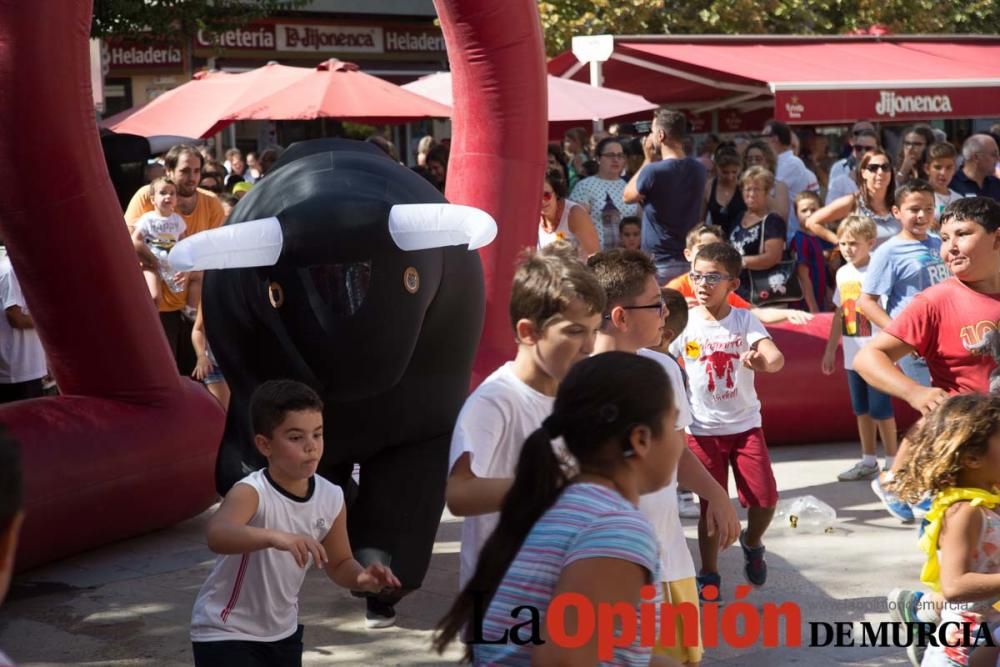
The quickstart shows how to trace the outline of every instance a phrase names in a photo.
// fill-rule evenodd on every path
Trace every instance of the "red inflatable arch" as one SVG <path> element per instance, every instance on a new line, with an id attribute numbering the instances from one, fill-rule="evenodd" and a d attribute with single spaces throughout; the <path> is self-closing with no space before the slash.
<path id="1" fill-rule="evenodd" d="M 214 499 L 213 465 L 223 426 L 223 411 L 205 389 L 179 377 L 139 271 L 102 155 L 89 84 L 88 42 L 91 19 L 90 1 L 4 2 L 0 31 L 0 170 L 0 227 L 50 365 L 64 395 L 0 406 L 0 419 L 22 444 L 27 514 L 16 564 L 19 570 L 180 521 L 208 507 Z M 46 170 L 56 178 L 39 177 Z"/>

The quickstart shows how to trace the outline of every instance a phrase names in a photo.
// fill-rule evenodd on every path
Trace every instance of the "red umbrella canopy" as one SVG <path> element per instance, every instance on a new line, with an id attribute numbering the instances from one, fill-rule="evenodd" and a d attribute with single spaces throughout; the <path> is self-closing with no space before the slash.
<path id="1" fill-rule="evenodd" d="M 101 126 L 119 133 L 137 134 L 141 136 L 174 135 L 193 137 L 208 137 L 227 127 L 233 120 L 225 118 L 228 114 L 260 98 L 287 87 L 309 74 L 313 70 L 271 63 L 251 71 L 238 74 L 212 72 L 196 75 L 195 79 L 162 94 L 144 106 L 131 109 L 104 120 Z"/>
<path id="2" fill-rule="evenodd" d="M 355 64 L 335 60 L 322 63 L 299 81 L 272 94 L 263 96 L 226 116 L 230 120 L 266 119 L 271 120 L 305 120 L 326 117 L 341 120 L 374 124 L 404 123 L 427 117 L 449 117 L 451 112 L 450 108 L 384 80 L 361 72 Z"/>

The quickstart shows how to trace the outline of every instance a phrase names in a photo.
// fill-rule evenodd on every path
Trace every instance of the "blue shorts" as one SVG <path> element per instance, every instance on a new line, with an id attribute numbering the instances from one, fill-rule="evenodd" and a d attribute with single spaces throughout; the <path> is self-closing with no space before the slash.
<path id="1" fill-rule="evenodd" d="M 857 416 L 868 416 L 877 421 L 892 418 L 894 414 L 890 396 L 870 386 L 856 371 L 846 370 L 853 413 Z"/>
<path id="2" fill-rule="evenodd" d="M 931 380 L 926 360 L 921 357 L 917 357 L 911 354 L 908 354 L 899 359 L 897 363 L 901 371 L 910 379 L 925 387 L 931 387 Z"/>

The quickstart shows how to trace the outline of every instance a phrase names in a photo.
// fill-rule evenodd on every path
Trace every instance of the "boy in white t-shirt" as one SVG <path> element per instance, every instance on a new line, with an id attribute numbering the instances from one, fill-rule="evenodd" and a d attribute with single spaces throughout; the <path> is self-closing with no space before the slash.
<path id="1" fill-rule="evenodd" d="M 132 238 L 134 244 L 148 246 L 159 263 L 157 270 L 144 269 L 143 274 L 153 301 L 158 307 L 161 300 L 163 284 L 174 291 L 182 291 L 173 287 L 179 285 L 174 276 L 169 273 L 169 267 L 162 262 L 164 252 L 168 253 L 183 236 L 186 229 L 186 224 L 182 217 L 175 212 L 176 187 L 173 181 L 165 177 L 160 177 L 152 181 L 149 186 L 150 196 L 155 209 L 144 214 L 136 221 Z"/>
<path id="2" fill-rule="evenodd" d="M 736 249 L 724 242 L 705 245 L 696 255 L 690 275 L 698 306 L 690 311 L 688 327 L 671 345 L 671 352 L 683 358 L 689 379 L 692 419 L 689 429 L 688 445 L 722 487 L 728 489 L 728 472 L 731 462 L 740 503 L 748 509 L 748 526 L 739 536 L 745 559 L 744 574 L 753 586 L 763 586 L 767 577 L 765 551 L 761 539 L 771 521 L 778 498 L 776 485 L 761 425 L 760 403 L 754 389 L 754 372 L 778 372 L 785 360 L 762 324 L 748 310 L 732 308 L 726 299 L 739 284 L 742 258 Z M 718 538 L 707 530 L 706 513 L 711 511 L 711 502 L 702 496 L 699 539 L 702 567 L 698 579 L 700 589 L 710 598 L 709 586 L 719 590 L 721 578 L 718 572 Z"/>
<path id="3" fill-rule="evenodd" d="M 525 441 L 551 413 L 557 388 L 573 364 L 591 354 L 605 303 L 604 291 L 586 267 L 555 244 L 544 250 L 527 256 L 515 273 L 510 300 L 510 315 L 517 346 L 515 359 L 498 368 L 468 397 L 460 413 L 452 436 L 446 497 L 447 506 L 454 515 L 466 517 L 462 526 L 459 579 L 459 587 L 464 588 L 474 574 L 481 548 L 496 526 L 502 502 L 513 481 L 516 464 Z"/>
<path id="4" fill-rule="evenodd" d="M 854 357 L 872 338 L 878 329 L 858 308 L 858 301 L 861 297 L 863 278 L 867 270 L 877 234 L 877 228 L 873 220 L 867 216 L 851 215 L 843 220 L 837 230 L 839 251 L 847 263 L 837 271 L 834 303 L 837 307 L 832 320 L 830 334 L 821 364 L 822 373 L 833 374 L 837 344 L 842 340 L 844 362 L 853 410 L 856 416 L 862 449 L 862 459 L 837 476 L 839 481 L 871 480 L 879 475 L 879 469 L 876 454 L 876 431 L 881 438 L 886 452 L 886 469 L 890 468 L 897 449 L 897 430 L 890 396 L 869 385 L 853 368 Z"/>
<path id="5" fill-rule="evenodd" d="M 941 215 L 948 204 L 964 197 L 962 194 L 950 189 L 950 183 L 956 172 L 958 153 L 954 146 L 947 142 L 937 142 L 928 148 L 927 172 L 928 180 L 934 191 L 935 206 L 934 210 L 935 230 L 940 221 Z"/>
<path id="6" fill-rule="evenodd" d="M 364 568 L 354 559 L 347 533 L 347 519 L 342 489 L 315 473 L 324 449 L 322 401 L 310 387 L 291 380 L 271 380 L 258 387 L 251 398 L 250 411 L 257 449 L 268 460 L 268 466 L 249 475 L 234 485 L 207 526 L 208 548 L 220 554 L 194 605 L 190 631 L 196 667 L 216 667 L 228 665 L 301 665 L 303 627 L 298 624 L 298 596 L 310 563 L 324 570 L 331 580 L 346 589 L 373 592 L 401 586 L 389 568 L 377 563 Z"/>
<path id="7" fill-rule="evenodd" d="M 656 281 L 656 267 L 651 258 L 640 251 L 618 249 L 594 254 L 587 262 L 608 294 L 603 325 L 598 333 L 594 353 L 621 351 L 635 353 L 654 359 L 664 367 L 670 378 L 678 411 L 677 430 L 685 429 L 691 421 L 682 371 L 676 362 L 669 356 L 648 348 L 660 343 L 666 328 L 666 317 L 670 316 Z M 691 451 L 685 448 L 678 463 L 676 478 L 661 490 L 641 497 L 639 507 L 651 524 L 660 544 L 661 574 L 665 599 L 674 604 L 687 603 L 698 606 L 698 595 L 693 561 L 687 547 L 678 511 L 677 498 L 677 481 L 712 501 L 709 528 L 713 535 L 717 535 L 723 548 L 729 546 L 739 535 L 739 521 L 725 488 L 716 482 Z M 654 653 L 667 655 L 687 665 L 698 665 L 704 652 L 701 645 L 685 646 L 683 640 L 686 635 L 682 614 L 673 616 L 674 626 L 672 646 L 656 646 Z M 682 330 L 686 313 L 680 311 L 672 324 L 672 330 Z M 682 301 L 683 296 L 673 291 Z"/>
<path id="8" fill-rule="evenodd" d="M 44 396 L 42 378 L 47 374 L 47 364 L 44 351 L 9 258 L 5 253 L 0 258 L 0 305 L 4 311 L 0 321 L 0 404 Z"/>

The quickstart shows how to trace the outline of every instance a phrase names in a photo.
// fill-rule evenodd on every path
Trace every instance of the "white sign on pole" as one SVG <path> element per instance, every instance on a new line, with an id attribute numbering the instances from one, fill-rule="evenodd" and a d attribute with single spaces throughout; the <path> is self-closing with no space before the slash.
<path id="1" fill-rule="evenodd" d="M 572 51 L 575 57 L 581 62 L 603 62 L 608 60 L 613 52 L 614 48 L 614 41 L 612 35 L 597 35 L 593 36 L 574 36 L 572 39 Z"/>

